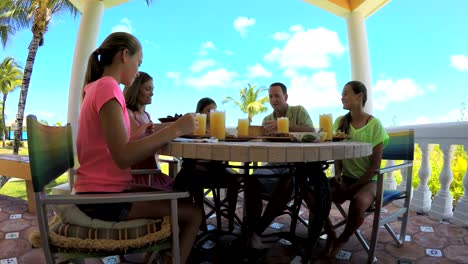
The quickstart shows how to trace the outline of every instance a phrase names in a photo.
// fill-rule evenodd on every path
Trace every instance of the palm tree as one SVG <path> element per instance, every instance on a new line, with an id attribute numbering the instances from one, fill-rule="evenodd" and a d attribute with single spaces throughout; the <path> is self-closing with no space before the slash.
<path id="1" fill-rule="evenodd" d="M 269 100 L 268 96 L 263 97 L 259 99 L 258 98 L 261 92 L 266 91 L 266 88 L 260 88 L 256 89 L 256 85 L 252 86 L 249 82 L 246 87 L 240 90 L 240 101 L 238 101 L 233 98 L 229 96 L 225 97 L 222 102 L 223 104 L 231 102 L 239 107 L 241 111 L 248 114 L 249 122 L 251 122 L 253 117 L 258 114 L 267 111 L 267 107 L 265 105 Z"/>
<path id="2" fill-rule="evenodd" d="M 68 12 L 76 16 L 78 10 L 69 0 L 0 0 L 0 11 L 2 12 L 0 16 L 0 35 L 3 41 L 3 36 L 1 30 L 9 29 L 13 30 L 12 36 L 17 30 L 31 27 L 33 37 L 28 48 L 29 50 L 23 77 L 23 79 L 18 106 L 18 110 L 16 120 L 13 154 L 18 154 L 23 126 L 24 112 L 30 81 L 32 74 L 35 58 L 39 47 L 43 45 L 44 41 L 44 35 L 47 31 L 52 16 L 65 12 Z M 145 0 L 148 5 L 153 1 Z"/>
<path id="3" fill-rule="evenodd" d="M 6 57 L 0 65 L 0 91 L 3 95 L 2 109 L 1 113 L 2 123 L 2 131 L 3 147 L 5 147 L 5 138 L 6 132 L 5 119 L 5 115 L 4 111 L 7 98 L 7 95 L 18 88 L 21 87 L 23 75 L 21 68 L 15 61 L 12 57 Z"/>
<path id="4" fill-rule="evenodd" d="M 16 1 L 2 0 L 0 3 L 0 39 L 4 48 L 9 39 L 14 36 L 16 31 L 26 27 L 30 24 L 28 24 L 29 18 L 26 16 L 29 15 L 20 8 L 15 8 Z"/>
<path id="5" fill-rule="evenodd" d="M 14 32 L 18 30 L 30 27 L 33 34 L 32 39 L 28 48 L 28 54 L 24 70 L 23 79 L 18 106 L 18 110 L 16 120 L 13 154 L 18 154 L 23 126 L 24 111 L 31 77 L 32 75 L 35 58 L 39 47 L 43 45 L 44 41 L 44 35 L 47 31 L 52 16 L 65 12 L 69 12 L 75 16 L 78 12 L 71 2 L 64 0 L 2 0 L 0 7 L 6 13 L 0 21 L 4 27 L 8 27 L 13 28 Z"/>

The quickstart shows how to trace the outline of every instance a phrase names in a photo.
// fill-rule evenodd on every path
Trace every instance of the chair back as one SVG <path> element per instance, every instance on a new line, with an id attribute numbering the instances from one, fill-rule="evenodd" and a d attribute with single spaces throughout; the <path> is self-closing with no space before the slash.
<path id="1" fill-rule="evenodd" d="M 45 186 L 74 166 L 73 144 L 72 135 L 72 129 L 70 124 L 63 126 L 50 126 L 39 123 L 35 115 L 27 115 L 27 126 L 28 148 L 31 174 L 34 192 L 42 192 Z"/>
<path id="2" fill-rule="evenodd" d="M 383 150 L 382 159 L 387 160 L 414 160 L 414 129 L 409 130 L 394 132 L 389 132 L 389 141 Z"/>

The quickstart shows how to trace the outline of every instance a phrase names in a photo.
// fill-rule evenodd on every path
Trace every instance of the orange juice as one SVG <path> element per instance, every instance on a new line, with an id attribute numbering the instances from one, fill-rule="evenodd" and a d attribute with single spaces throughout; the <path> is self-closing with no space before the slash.
<path id="1" fill-rule="evenodd" d="M 238 121 L 238 126 L 237 131 L 238 136 L 248 136 L 249 134 L 249 119 L 247 118 L 239 118 Z"/>
<path id="2" fill-rule="evenodd" d="M 332 114 L 324 114 L 320 115 L 319 123 L 321 131 L 326 132 L 326 136 L 325 140 L 327 141 L 331 141 L 333 137 L 332 126 Z"/>
<path id="3" fill-rule="evenodd" d="M 211 111 L 210 114 L 210 127 L 211 137 L 215 137 L 219 140 L 224 140 L 226 131 L 225 124 L 225 112 L 223 111 Z"/>
<path id="4" fill-rule="evenodd" d="M 289 133 L 289 121 L 288 117 L 279 117 L 281 118 L 277 118 L 277 132 L 280 133 Z"/>
<path id="5" fill-rule="evenodd" d="M 198 124 L 198 127 L 194 132 L 195 135 L 205 135 L 206 133 L 206 114 L 202 114 L 198 113 L 196 115 L 196 120 Z"/>

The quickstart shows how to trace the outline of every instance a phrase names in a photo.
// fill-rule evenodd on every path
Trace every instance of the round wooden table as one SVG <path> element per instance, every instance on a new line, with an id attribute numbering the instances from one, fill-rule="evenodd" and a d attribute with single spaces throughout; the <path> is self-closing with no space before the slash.
<path id="1" fill-rule="evenodd" d="M 296 173 L 295 178 L 301 177 L 301 182 L 307 182 L 308 186 L 304 188 L 312 189 L 317 205 L 313 214 L 309 214 L 308 237 L 303 245 L 305 249 L 305 259 L 310 259 L 311 251 L 318 240 L 323 226 L 324 221 L 328 216 L 331 206 L 330 191 L 327 177 L 323 171 L 318 172 L 314 169 L 314 173 L 310 173 L 310 168 L 316 168 L 318 163 L 324 163 L 328 161 L 339 160 L 362 157 L 371 155 L 372 151 L 372 145 L 368 143 L 344 141 L 338 142 L 308 143 L 282 142 L 248 141 L 240 142 L 220 141 L 211 143 L 201 142 L 172 142 L 168 144 L 158 152 L 158 154 L 193 159 L 241 162 L 244 174 L 244 178 L 249 176 L 249 172 L 251 168 L 257 168 L 256 162 L 280 163 L 287 164 L 287 166 L 295 168 Z M 244 205 L 244 220 L 243 230 L 245 230 L 246 217 Z M 245 185 L 248 181 L 244 181 L 244 188 L 250 188 Z M 244 204 L 246 204 L 246 197 L 244 197 Z"/>

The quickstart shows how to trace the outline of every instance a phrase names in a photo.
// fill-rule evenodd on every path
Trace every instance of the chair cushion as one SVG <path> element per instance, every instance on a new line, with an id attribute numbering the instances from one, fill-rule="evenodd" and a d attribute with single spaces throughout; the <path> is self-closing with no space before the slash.
<path id="1" fill-rule="evenodd" d="M 405 191 L 395 190 L 384 190 L 383 195 L 383 205 L 385 205 L 397 199 L 403 198 L 402 197 L 405 193 Z"/>
<path id="2" fill-rule="evenodd" d="M 168 238 L 171 234 L 170 221 L 170 217 L 168 216 L 156 220 L 148 219 L 142 219 L 117 222 L 110 222 L 94 219 L 92 219 L 82 212 L 74 205 L 67 205 L 65 206 L 55 206 L 57 215 L 50 223 L 49 235 L 51 243 L 55 248 L 56 251 L 63 252 L 75 251 L 81 252 L 120 251 L 125 251 L 138 248 L 146 247 Z"/>
<path id="3" fill-rule="evenodd" d="M 131 228 L 149 224 L 153 223 L 156 220 L 148 219 L 140 219 L 125 221 L 117 222 L 105 221 L 98 219 L 93 219 L 84 213 L 75 205 L 71 204 L 65 205 L 56 205 L 52 206 L 54 211 L 60 218 L 64 223 L 80 226 L 94 228 Z"/>

